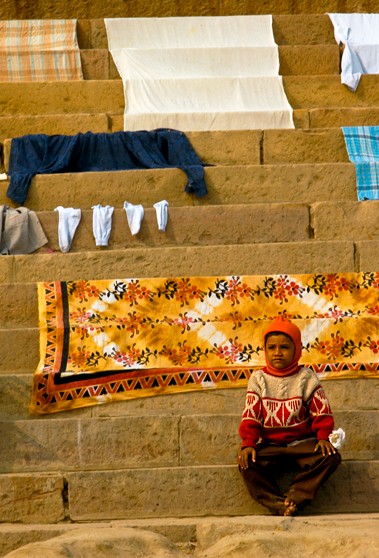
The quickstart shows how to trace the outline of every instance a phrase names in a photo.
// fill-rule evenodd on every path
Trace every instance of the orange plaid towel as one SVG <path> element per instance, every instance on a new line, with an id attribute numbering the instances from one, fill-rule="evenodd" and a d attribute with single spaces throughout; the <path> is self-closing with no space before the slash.
<path id="1" fill-rule="evenodd" d="M 83 79 L 81 64 L 80 51 L 78 47 L 76 31 L 76 20 L 9 20 L 0 22 L 0 81 L 4 82 L 15 81 L 39 81 L 78 80 Z"/>

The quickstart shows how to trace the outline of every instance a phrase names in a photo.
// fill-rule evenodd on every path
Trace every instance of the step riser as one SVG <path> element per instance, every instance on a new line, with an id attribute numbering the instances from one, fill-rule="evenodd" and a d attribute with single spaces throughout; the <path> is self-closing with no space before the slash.
<path id="1" fill-rule="evenodd" d="M 170 395 L 131 399 L 127 401 L 95 406 L 67 412 L 53 414 L 43 417 L 31 417 L 28 411 L 32 387 L 32 378 L 34 370 L 31 366 L 25 375 L 4 373 L 0 378 L 0 420 L 4 421 L 13 420 L 47 420 L 52 421 L 66 419 L 77 419 L 118 417 L 153 416 L 186 416 L 202 414 L 216 414 L 233 415 L 243 408 L 246 392 L 245 388 L 222 389 L 203 392 L 178 393 L 174 396 Z M 324 380 L 323 383 L 334 412 L 346 411 L 379 411 L 377 394 L 379 387 L 379 379 L 364 379 L 348 380 Z M 347 425 L 346 432 L 350 431 Z"/>
<path id="2" fill-rule="evenodd" d="M 165 231 L 159 231 L 155 209 L 145 207 L 144 216 L 139 234 L 132 236 L 124 209 L 115 209 L 113 214 L 111 234 L 108 248 L 114 249 L 146 247 L 203 246 L 237 244 L 247 244 L 263 242 L 300 242 L 310 239 L 310 219 L 308 206 L 302 205 L 288 205 L 257 204 L 248 206 L 206 207 L 169 208 L 167 227 Z M 82 211 L 82 216 L 71 247 L 71 252 L 96 250 L 92 221 L 93 217 L 92 211 Z M 56 212 L 37 214 L 48 239 L 50 249 L 59 250 L 58 233 L 58 217 Z M 108 249 L 100 246 L 100 250 Z"/>
<path id="3" fill-rule="evenodd" d="M 190 132 L 186 134 L 194 149 L 206 165 L 260 165 L 296 164 L 333 163 L 349 163 L 348 157 L 342 130 L 338 128 L 330 128 L 328 129 L 306 130 L 274 130 L 238 132 L 234 133 L 222 132 Z M 9 171 L 9 158 L 11 146 L 11 140 L 6 140 L 4 146 L 4 162 L 6 170 Z M 238 149 L 243 143 L 244 149 Z M 234 140 L 234 145 L 229 144 Z"/>
<path id="4" fill-rule="evenodd" d="M 60 134 L 73 135 L 90 131 L 94 133 L 104 133 L 124 131 L 123 115 L 109 112 L 105 114 L 85 114 L 81 113 L 71 114 L 57 114 L 0 116 L 0 142 L 4 142 L 8 138 L 16 137 L 28 134 L 44 133 L 49 135 Z M 304 129 L 334 128 L 344 126 L 361 126 L 376 125 L 379 120 L 379 109 L 374 106 L 370 107 L 329 108 L 294 109 L 293 114 L 295 128 Z"/>
<path id="5" fill-rule="evenodd" d="M 102 80 L 88 81 L 84 80 L 75 82 L 32 82 L 18 83 L 6 82 L 2 83 L 2 103 L 0 107 L 0 115 L 29 115 L 63 113 L 108 113 L 122 114 L 125 106 L 123 88 L 121 80 Z M 334 107 L 356 107 L 379 106 L 379 75 L 363 75 L 359 87 L 355 93 L 342 86 L 339 74 L 330 76 L 283 76 L 283 84 L 289 103 L 293 109 L 306 109 Z M 64 99 L 64 103 L 57 106 L 57 99 Z"/>
<path id="6" fill-rule="evenodd" d="M 219 246 L 164 248 L 112 250 L 101 252 L 40 254 L 13 256 L 6 256 L 0 260 L 0 283 L 28 283 L 36 281 L 68 280 L 133 277 L 167 277 L 184 276 L 243 275 L 325 273 L 360 271 L 373 271 L 379 267 L 378 241 L 361 241 L 357 242 L 331 241 L 324 242 L 308 241 L 297 243 L 283 243 Z"/>
<path id="7" fill-rule="evenodd" d="M 45 523 L 61 521 L 65 517 L 75 521 L 96 521 L 116 519 L 204 516 L 230 516 L 268 513 L 250 498 L 236 466 L 232 466 L 160 468 L 147 470 L 131 469 L 125 471 L 68 473 L 66 477 L 68 485 L 68 509 L 64 510 L 63 493 L 64 476 L 59 474 L 41 475 L 1 475 L 0 480 L 0 491 L 4 495 L 0 510 L 0 520 L 4 522 Z M 379 511 L 378 501 L 371 497 L 377 489 L 379 470 L 379 462 L 345 461 L 321 490 L 315 501 L 307 510 L 311 513 L 346 513 Z"/>
<path id="8" fill-rule="evenodd" d="M 138 417 L 74 419 L 66 418 L 53 420 L 5 421 L 0 423 L 0 434 L 3 441 L 2 458 L 0 469 L 1 473 L 17 473 L 36 472 L 108 470 L 165 467 L 180 467 L 232 465 L 236 463 L 236 456 L 240 442 L 237 431 L 244 403 L 240 403 L 241 413 L 229 416 L 217 415 Z M 379 415 L 378 411 L 364 412 L 334 412 L 335 424 L 347 431 L 347 441 L 342 450 L 344 460 L 379 460 L 379 451 L 376 447 L 376 435 L 379 425 Z"/>
<path id="9" fill-rule="evenodd" d="M 138 248 L 185 246 L 237 245 L 268 242 L 300 242 L 310 240 L 371 240 L 379 237 L 378 202 L 361 203 L 357 202 L 335 203 L 318 203 L 310 206 L 302 205 L 257 204 L 246 206 L 230 206 L 170 208 L 166 231 L 159 231 L 155 210 L 146 209 L 139 234 L 132 236 L 128 226 L 125 211 L 117 208 L 113 215 L 111 233 L 107 247 L 97 247 L 93 233 L 92 221 L 93 217 L 92 211 L 82 211 L 82 216 L 70 249 L 73 252 L 110 249 L 114 250 Z M 58 226 L 58 217 L 56 212 L 36 213 L 49 241 L 48 246 L 55 251 L 59 251 Z"/>
<path id="10" fill-rule="evenodd" d="M 205 180 L 209 194 L 201 198 L 184 191 L 186 180 L 184 173 L 175 169 L 127 171 L 92 173 L 37 175 L 32 182 L 25 205 L 30 209 L 41 211 L 52 210 L 59 205 L 89 209 L 94 205 L 98 204 L 122 207 L 124 200 L 134 204 L 141 203 L 147 207 L 162 199 L 169 200 L 170 207 L 179 206 L 203 205 L 208 207 L 212 205 L 228 205 L 270 203 L 310 203 L 326 201 L 357 201 L 357 193 L 354 165 L 347 163 L 330 164 L 272 165 L 260 165 L 213 167 L 205 168 Z M 6 185 L 0 194 L 0 203 L 11 205 L 6 195 Z"/>

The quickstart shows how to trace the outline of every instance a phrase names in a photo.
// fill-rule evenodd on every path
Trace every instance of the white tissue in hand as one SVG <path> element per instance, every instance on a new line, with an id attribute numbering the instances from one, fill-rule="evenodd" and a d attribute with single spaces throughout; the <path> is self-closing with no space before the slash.
<path id="1" fill-rule="evenodd" d="M 345 439 L 345 433 L 343 429 L 342 428 L 338 428 L 337 430 L 332 431 L 332 432 L 329 436 L 329 440 L 330 442 L 336 449 L 340 449 L 344 443 Z"/>

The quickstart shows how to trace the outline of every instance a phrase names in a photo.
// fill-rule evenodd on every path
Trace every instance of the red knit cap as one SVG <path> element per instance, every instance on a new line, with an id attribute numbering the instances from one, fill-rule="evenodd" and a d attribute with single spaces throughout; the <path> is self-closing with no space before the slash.
<path id="1" fill-rule="evenodd" d="M 290 365 L 280 371 L 280 375 L 285 375 L 294 371 L 295 371 L 298 366 L 298 362 L 301 356 L 302 351 L 301 332 L 298 327 L 284 316 L 278 316 L 269 324 L 264 333 L 264 342 L 266 347 L 266 339 L 268 334 L 276 332 L 285 334 L 289 336 L 295 345 L 294 359 Z M 271 372 L 279 372 L 269 364 L 266 357 L 266 367 Z"/>

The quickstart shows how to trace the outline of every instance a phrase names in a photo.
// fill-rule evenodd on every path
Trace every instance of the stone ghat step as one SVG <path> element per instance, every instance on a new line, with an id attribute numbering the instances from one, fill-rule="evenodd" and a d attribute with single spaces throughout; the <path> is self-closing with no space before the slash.
<path id="1" fill-rule="evenodd" d="M 238 388 L 209 390 L 170 394 L 130 399 L 125 401 L 93 406 L 39 417 L 30 415 L 29 409 L 34 369 L 31 361 L 26 374 L 19 374 L 3 371 L 0 375 L 0 421 L 30 421 L 34 424 L 40 421 L 100 419 L 110 418 L 115 419 L 131 417 L 184 417 L 198 415 L 223 415 L 228 416 L 242 413 L 246 391 L 245 387 Z M 339 412 L 340 417 L 342 412 L 353 413 L 379 411 L 378 402 L 379 378 L 355 378 L 353 379 L 326 379 L 322 380 L 334 413 Z M 369 435 L 371 442 L 375 432 L 370 433 L 362 432 L 361 435 Z M 365 452 L 366 442 L 362 446 L 361 450 Z M 38 343 L 37 337 L 32 343 Z M 29 349 L 33 344 L 28 344 Z M 349 431 L 349 425 L 345 431 Z"/>
<path id="2" fill-rule="evenodd" d="M 243 408 L 243 400 L 233 414 L 201 414 L 182 416 L 148 416 L 140 415 L 124 417 L 82 417 L 70 418 L 70 411 L 60 413 L 61 418 L 30 418 L 26 420 L 0 420 L 0 433 L 2 441 L 2 458 L 0 468 L 0 474 L 36 472 L 41 473 L 65 471 L 106 471 L 110 468 L 122 470 L 129 469 L 233 465 L 236 461 L 236 456 L 240 442 L 238 430 Z M 347 439 L 341 451 L 345 461 L 379 460 L 379 451 L 376 441 L 379 424 L 379 410 L 365 411 L 344 411 L 334 411 L 335 424 L 347 433 Z M 323 385 L 328 391 L 328 381 Z"/>
<path id="3" fill-rule="evenodd" d="M 336 44 L 314 45 L 286 45 L 278 47 L 279 61 L 279 74 L 283 76 L 310 75 L 339 75 L 340 71 L 340 51 L 338 45 Z M 81 50 L 80 54 L 83 74 L 83 79 L 88 80 L 98 80 L 121 79 L 110 52 L 105 49 L 93 49 Z"/>
<path id="4" fill-rule="evenodd" d="M 100 537 L 106 556 L 114 556 L 114 551 L 122 545 L 128 547 L 138 541 L 147 549 L 144 556 L 163 555 L 167 548 L 176 555 L 179 549 L 179 556 L 193 555 L 195 550 L 197 558 L 208 556 L 231 556 L 231 550 L 235 558 L 244 558 L 246 548 L 263 550 L 260 556 L 267 555 L 269 550 L 274 550 L 278 554 L 285 545 L 286 555 L 291 558 L 303 550 L 304 556 L 319 552 L 331 554 L 337 558 L 345 558 L 347 547 L 352 558 L 366 556 L 370 558 L 378 555 L 378 540 L 377 533 L 379 518 L 376 513 L 351 514 L 307 515 L 287 518 L 263 515 L 227 517 L 181 518 L 168 517 L 159 519 L 121 520 L 102 522 L 43 524 L 0 524 L 0 556 L 31 543 L 36 543 L 26 549 L 19 549 L 24 557 L 33 552 L 33 556 L 38 557 L 47 552 L 52 556 L 59 556 L 68 549 L 78 549 L 88 550 L 88 542 L 94 544 Z M 165 538 L 160 540 L 159 547 L 151 538 L 154 533 Z M 292 554 L 289 548 L 295 549 Z M 172 543 L 177 546 L 173 550 Z"/>
<path id="5" fill-rule="evenodd" d="M 222 166 L 222 170 L 217 171 L 222 174 L 231 169 L 223 167 L 260 165 L 292 165 L 338 163 L 349 163 L 343 132 L 340 128 L 323 128 L 310 130 L 271 130 L 199 132 L 190 132 L 186 134 L 192 146 L 207 167 L 206 172 L 217 172 L 214 167 Z M 4 141 L 4 162 L 6 171 L 9 171 L 9 160 L 12 140 L 8 139 Z M 118 170 L 118 174 L 110 173 L 115 178 L 122 176 Z M 109 177 L 103 173 L 99 173 L 98 178 Z M 133 176 L 139 178 L 143 176 L 138 173 Z M 89 176 L 93 177 L 94 173 L 89 175 L 85 173 L 83 177 Z M 3 191 L 8 183 L 3 182 Z M 156 173 L 162 169 L 151 169 Z M 328 172 L 332 171 L 332 167 L 328 167 Z M 258 169 L 249 169 L 255 173 Z M 354 168 L 352 163 L 350 173 Z M 293 170 L 303 170 L 302 167 Z M 339 171 L 341 167 L 334 167 Z"/>
<path id="6" fill-rule="evenodd" d="M 272 17 L 273 23 L 273 31 L 276 43 L 280 45 L 336 45 L 334 34 L 333 26 L 329 17 L 327 14 L 295 14 L 281 15 L 273 13 Z M 79 19 L 77 25 L 77 31 L 79 48 L 83 50 L 88 49 L 108 49 L 108 43 L 104 19 Z M 135 15 L 119 15 L 116 17 L 140 17 L 136 12 Z M 137 11 L 139 6 L 133 6 L 133 11 Z M 242 15 L 238 13 L 229 15 Z M 152 15 L 157 18 L 157 13 Z M 213 13 L 207 15 L 218 15 Z M 193 15 L 193 11 L 192 13 L 185 15 Z M 144 15 L 141 17 L 150 17 Z"/>
<path id="7" fill-rule="evenodd" d="M 79 0 L 76 5 L 75 16 L 81 19 L 96 19 L 106 17 L 180 17 L 195 15 L 200 16 L 209 16 L 273 14 L 277 17 L 282 14 L 300 14 L 306 17 L 315 17 L 315 14 L 321 14 L 325 17 L 325 10 L 336 11 L 340 8 L 340 0 L 330 0 L 311 4 L 307 1 L 301 0 L 294 0 L 283 2 L 276 0 L 267 0 L 263 3 L 257 3 L 246 0 L 230 0 L 226 2 L 214 2 L 200 3 L 194 0 L 190 0 L 183 5 L 175 0 L 166 0 L 162 3 L 146 2 L 129 3 L 124 0 L 96 0 L 90 3 L 85 0 Z M 25 19 L 42 18 L 73 18 L 72 8 L 69 3 L 63 2 L 53 3 L 49 0 L 41 0 L 35 4 L 28 3 L 22 6 L 21 12 L 18 6 L 8 2 L 1 6 L 0 15 L 1 19 L 17 19 L 21 17 Z M 374 12 L 377 8 L 376 0 L 366 0 L 359 3 L 368 12 Z M 346 12 L 358 11 L 356 0 L 344 0 L 343 7 Z"/>
<path id="8" fill-rule="evenodd" d="M 204 516 L 229 516 L 265 514 L 265 510 L 251 500 L 244 485 L 236 465 L 226 465 L 178 467 L 98 471 L 82 471 L 63 473 L 24 473 L 4 474 L 0 476 L 0 490 L 3 495 L 0 508 L 0 522 L 51 523 L 63 521 L 105 521 L 123 519 Z M 308 509 L 308 513 L 367 513 L 379 511 L 377 493 L 378 489 L 379 461 L 346 461 L 342 462 L 339 468 L 318 493 L 317 498 Z"/>
<path id="9" fill-rule="evenodd" d="M 136 248 L 117 250 L 60 253 L 35 253 L 31 255 L 6 256 L 0 259 L 0 284 L 19 283 L 39 281 L 68 280 L 134 277 L 166 277 L 187 276 L 240 275 L 326 273 L 361 271 L 372 271 L 379 268 L 379 239 L 364 241 L 318 241 L 263 243 L 252 244 L 154 248 Z"/>
<path id="10" fill-rule="evenodd" d="M 379 239 L 379 222 L 378 217 L 379 201 L 353 202 L 317 202 L 312 204 L 278 203 L 184 207 L 168 207 L 168 221 L 165 231 L 160 231 L 158 227 L 156 211 L 140 199 L 145 208 L 140 230 L 137 235 L 132 235 L 127 222 L 126 213 L 121 204 L 113 211 L 111 232 L 107 246 L 96 246 L 93 230 L 93 210 L 81 210 L 81 219 L 70 248 L 70 253 L 94 251 L 100 253 L 109 250 L 132 250 L 136 248 L 165 248 L 174 247 L 234 245 L 316 241 L 361 241 Z M 58 233 L 58 213 L 54 211 L 36 212 L 49 243 L 39 250 L 40 254 L 49 251 L 60 252 Z"/>
<path id="11" fill-rule="evenodd" d="M 307 130 L 293 129 L 280 130 L 220 131 L 188 132 L 186 135 L 192 146 L 205 165 L 216 166 L 274 165 L 283 164 L 349 163 L 343 132 L 340 127 Z M 12 140 L 8 139 L 4 141 L 4 164 L 7 172 L 9 169 L 9 160 Z M 100 177 L 106 176 L 101 173 Z"/>
<path id="12" fill-rule="evenodd" d="M 4 116 L 83 113 L 98 114 L 104 113 L 123 114 L 125 104 L 122 84 L 121 80 L 85 80 L 66 82 L 49 82 L 1 83 L 1 94 L 0 115 Z M 289 102 L 293 109 L 340 108 L 379 107 L 379 75 L 363 75 L 356 93 L 351 91 L 346 86 L 342 85 L 339 75 L 319 76 L 283 76 L 283 84 Z"/>
<path id="13" fill-rule="evenodd" d="M 74 114 L 55 114 L 0 116 L 0 142 L 4 142 L 8 138 L 16 137 L 28 134 L 44 133 L 50 135 L 58 134 L 73 135 L 90 131 L 94 133 L 106 133 L 123 131 L 123 115 L 110 113 L 78 113 Z M 375 106 L 362 107 L 294 109 L 293 114 L 295 128 L 299 129 L 330 128 L 344 126 L 354 126 L 377 125 L 379 118 L 379 107 Z"/>
<path id="14" fill-rule="evenodd" d="M 152 207 L 157 201 L 165 199 L 169 202 L 169 211 L 173 208 L 209 207 L 248 204 L 270 204 L 274 203 L 311 204 L 319 202 L 330 202 L 353 203 L 357 200 L 355 169 L 351 163 L 306 163 L 282 165 L 237 165 L 205 167 L 205 178 L 208 194 L 201 198 L 185 192 L 186 175 L 178 169 L 159 169 L 80 173 L 66 173 L 50 175 L 36 175 L 33 179 L 24 205 L 35 211 L 52 211 L 59 205 L 89 209 L 98 204 L 122 208 L 125 200 L 133 204 L 141 204 L 146 208 Z M 9 183 L 3 181 L 0 185 L 0 204 L 15 205 L 6 195 Z"/>

